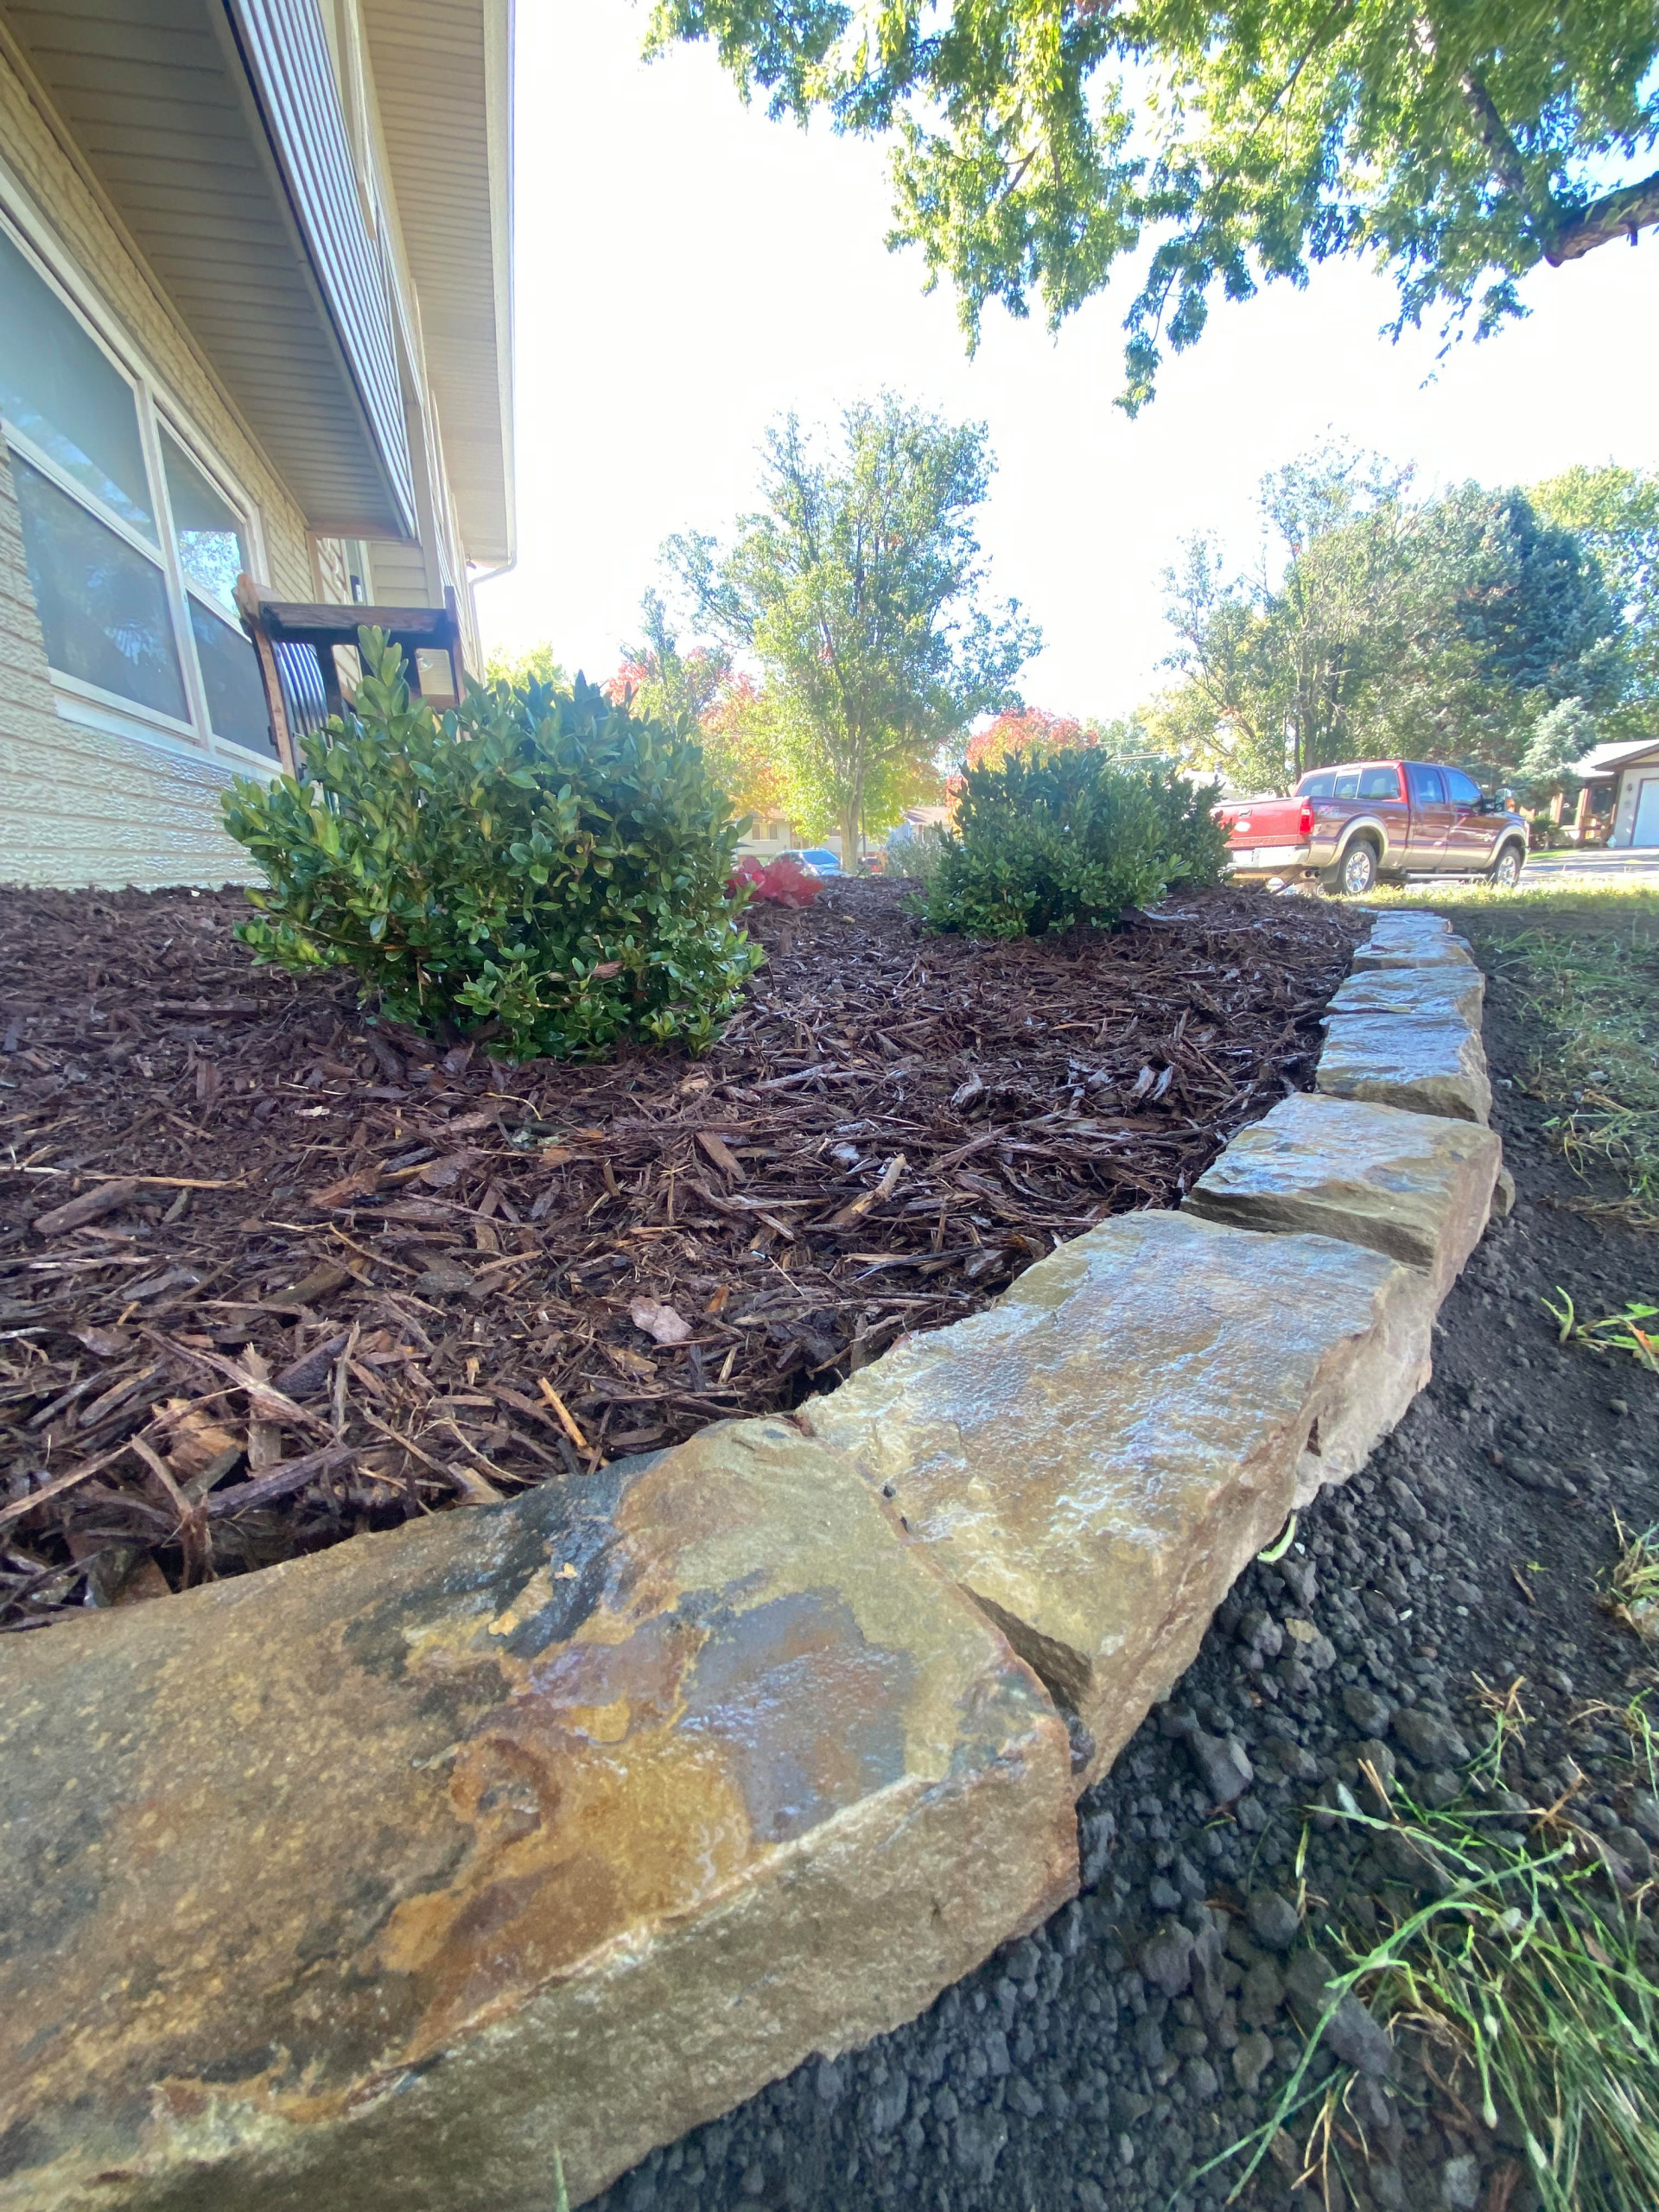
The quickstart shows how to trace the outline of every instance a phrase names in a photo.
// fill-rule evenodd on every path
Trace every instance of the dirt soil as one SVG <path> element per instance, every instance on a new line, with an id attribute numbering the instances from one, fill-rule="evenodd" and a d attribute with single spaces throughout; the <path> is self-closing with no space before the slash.
<path id="1" fill-rule="evenodd" d="M 245 1571 L 413 1515 L 591 1471 L 613 1454 L 671 1445 L 718 1417 L 787 1408 L 871 1359 L 901 1332 L 937 1326 L 983 1305 L 1035 1259 L 1112 1211 L 1174 1203 L 1236 1128 L 1313 1078 L 1321 1013 L 1363 925 L 1344 909 L 1247 891 L 1208 893 L 1070 944 L 982 946 L 923 935 L 899 884 L 837 884 L 803 915 L 751 910 L 770 957 L 742 1011 L 704 1061 L 640 1051 L 606 1065 L 504 1065 L 465 1046 L 448 1050 L 365 1016 L 346 977 L 256 969 L 232 935 L 247 909 L 241 894 L 0 893 L 0 1624 L 33 1628 L 79 1605 L 144 1601 L 207 1576 Z"/>
<path id="2" fill-rule="evenodd" d="M 835 2062 L 814 2059 L 732 2114 L 652 2156 L 594 2202 L 600 2212 L 1173 2212 L 1224 2202 L 1242 2166 L 1202 2168 L 1268 2120 L 1300 2055 L 1295 1960 L 1345 1928 L 1364 1934 L 1417 1902 L 1414 1874 L 1380 1854 L 1372 1834 L 1324 1811 L 1339 1782 L 1361 1793 L 1360 1748 L 1388 1738 L 1401 1783 L 1430 1803 L 1461 1784 L 1420 1727 L 1414 1761 L 1401 1732 L 1438 1721 L 1471 1750 L 1491 1739 L 1491 1690 L 1527 1715 L 1504 1773 L 1518 1804 L 1554 1806 L 1598 1844 L 1622 1887 L 1649 1878 L 1659 1813 L 1616 1713 L 1656 1681 L 1651 1652 L 1598 1602 L 1618 1549 L 1612 1516 L 1637 1530 L 1659 1519 L 1659 1384 L 1628 1357 L 1561 1348 L 1541 1300 L 1563 1286 L 1586 1316 L 1659 1292 L 1659 1241 L 1582 1207 L 1617 1193 L 1571 1175 L 1543 1134 L 1546 1110 L 1519 1088 L 1536 1042 L 1517 1022 L 1519 989 L 1499 980 L 1489 995 L 1486 1036 L 1497 1085 L 1495 1113 L 1520 1190 L 1515 1214 L 1491 1230 L 1442 1312 L 1433 1382 L 1363 1473 L 1306 1512 L 1282 1562 L 1250 1567 L 1218 1615 L 1192 1668 L 1079 1808 L 1084 1894 L 1033 1936 L 1006 1948 L 911 2024 Z M 1300 2136 L 1281 2135 L 1244 2201 L 1274 2212 L 1536 2212 L 1512 2121 L 1492 2132 L 1440 2085 L 1446 2059 L 1401 2040 L 1382 2075 L 1358 2082 L 1331 2164 L 1305 2184 Z M 1251 1781 L 1228 1808 L 1216 1804 L 1214 1753 L 1231 1742 L 1248 1761 Z M 1583 2212 L 1605 2202 L 1591 2174 L 1580 2190 Z M 1287 1635 L 1289 1620 L 1313 1626 L 1312 1643 Z"/>

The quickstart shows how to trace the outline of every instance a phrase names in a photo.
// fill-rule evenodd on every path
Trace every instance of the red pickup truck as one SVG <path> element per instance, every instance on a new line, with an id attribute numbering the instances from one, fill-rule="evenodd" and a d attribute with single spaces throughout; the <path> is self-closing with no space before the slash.
<path id="1" fill-rule="evenodd" d="M 1528 851 L 1527 823 L 1503 800 L 1484 797 L 1473 779 L 1460 769 L 1417 762 L 1376 760 L 1320 769 L 1303 776 L 1290 797 L 1224 802 L 1215 816 L 1229 830 L 1233 875 L 1242 880 L 1319 879 L 1331 892 L 1362 897 L 1378 881 L 1426 873 L 1481 874 L 1498 887 L 1512 888 L 1519 880 Z"/>

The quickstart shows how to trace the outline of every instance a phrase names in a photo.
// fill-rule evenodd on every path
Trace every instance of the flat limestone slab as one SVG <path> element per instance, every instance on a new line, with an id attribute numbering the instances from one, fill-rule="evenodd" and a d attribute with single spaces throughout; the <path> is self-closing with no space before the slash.
<path id="1" fill-rule="evenodd" d="M 1473 1027 L 1480 1025 L 1485 980 L 1478 967 L 1441 963 L 1358 972 L 1347 977 L 1330 1001 L 1329 1014 L 1372 1014 L 1381 1015 L 1455 1015 Z"/>
<path id="2" fill-rule="evenodd" d="M 18 2212 L 114 2206 L 162 2212 L 550 2212 L 556 2145 L 578 2203 L 645 2154 L 821 2050 L 832 2053 L 914 2014 L 1009 1935 L 1035 1924 L 1077 1887 L 1067 1729 L 999 1633 L 932 1567 L 856 1473 L 779 1420 L 723 1425 L 660 1459 L 486 1510 L 458 1511 L 188 1595 L 10 1640 L 0 1718 L 0 1851 L 10 1930 L 0 1969 L 0 2120 L 11 2155 L 0 2203 Z"/>
<path id="3" fill-rule="evenodd" d="M 1239 1131 L 1183 1201 L 1186 1210 L 1245 1230 L 1325 1235 L 1369 1247 L 1427 1271 L 1438 1304 L 1442 1301 L 1485 1228 L 1503 1158 L 1497 1134 L 1477 1124 L 1357 1102 L 1301 1094 L 1284 1100 L 1262 1120 Z"/>
<path id="4" fill-rule="evenodd" d="M 1381 948 L 1450 938 L 1452 934 L 1450 919 L 1425 910 L 1402 909 L 1376 914 L 1372 928 L 1370 943 Z"/>
<path id="5" fill-rule="evenodd" d="M 1390 945 L 1370 943 L 1357 949 L 1351 964 L 1353 974 L 1380 970 L 1410 969 L 1460 970 L 1479 972 L 1469 950 L 1459 940 L 1447 937 Z"/>
<path id="6" fill-rule="evenodd" d="M 1433 1299 L 1427 1276 L 1362 1248 L 1321 1237 L 1255 1236 L 1178 1213 L 1144 1211 L 1111 1220 L 1031 1268 L 990 1309 L 904 1344 L 796 1417 L 891 1491 L 912 1532 L 995 1619 L 1094 1739 L 1079 1786 L 1103 1773 L 1150 1706 L 1190 1663 L 1214 1609 L 1249 1558 L 1276 1535 L 1298 1496 L 1351 1474 L 1428 1376 Z"/>
<path id="7" fill-rule="evenodd" d="M 1491 1092 L 1479 1028 L 1455 1014 L 1415 1016 L 1343 1014 L 1330 1017 L 1315 1077 L 1317 1090 L 1329 1096 L 1369 1101 L 1420 1114 L 1444 1116 L 1485 1124 L 1490 1116 Z"/>

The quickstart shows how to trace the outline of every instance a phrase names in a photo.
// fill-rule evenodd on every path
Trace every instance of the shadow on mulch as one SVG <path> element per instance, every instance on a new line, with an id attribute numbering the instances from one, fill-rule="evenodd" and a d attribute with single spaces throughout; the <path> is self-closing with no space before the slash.
<path id="1" fill-rule="evenodd" d="M 1082 943 L 982 946 L 924 935 L 899 884 L 837 884 L 802 915 L 752 910 L 770 963 L 706 1059 L 635 1050 L 605 1065 L 499 1064 L 466 1045 L 449 1051 L 364 1014 L 346 978 L 257 969 L 233 938 L 241 894 L 0 893 L 0 1626 L 34 1627 L 81 1603 L 136 1602 L 213 1575 L 245 1572 L 419 1513 L 589 1472 L 614 1453 L 672 1445 L 716 1418 L 791 1408 L 914 1332 L 972 1313 L 1054 1246 L 1115 1211 L 1173 1204 L 1236 1128 L 1312 1080 L 1322 1012 L 1364 922 L 1342 908 L 1242 890 L 1198 893 Z"/>

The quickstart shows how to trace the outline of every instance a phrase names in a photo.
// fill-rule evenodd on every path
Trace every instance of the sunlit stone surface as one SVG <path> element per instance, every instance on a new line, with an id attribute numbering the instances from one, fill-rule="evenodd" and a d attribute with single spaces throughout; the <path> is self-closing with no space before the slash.
<path id="1" fill-rule="evenodd" d="M 1353 1472 L 1427 1378 L 1433 1297 L 1427 1276 L 1373 1251 L 1325 1237 L 1255 1235 L 1176 1213 L 1144 1211 L 1112 1219 L 1029 1269 L 993 1306 L 953 1326 L 909 1340 L 799 1415 L 814 1434 L 849 1452 L 874 1484 L 883 1484 L 931 1554 L 1001 1624 L 1093 1739 L 1079 1780 L 1103 1772 L 1147 1709 L 1190 1663 L 1215 1607 L 1249 1556 L 1275 1536 L 1296 1498 Z"/>
<path id="2" fill-rule="evenodd" d="M 1262 1120 L 1239 1131 L 1185 1198 L 1186 1209 L 1241 1228 L 1321 1234 L 1365 1245 L 1427 1270 L 1442 1300 L 1485 1228 L 1503 1158 L 1497 1135 L 1475 1123 L 1303 1093 L 1283 1101 Z"/>
<path id="3" fill-rule="evenodd" d="M 1078 1879 L 1067 1732 L 1034 1678 L 850 1468 L 779 1420 L 723 1425 L 648 1466 L 618 1466 L 499 1508 L 455 1512 L 179 1598 L 10 1640 L 0 1726 L 0 1840 L 10 1940 L 0 1970 L 0 2124 L 12 2159 L 0 2202 L 16 2212 L 111 2205 L 220 2212 L 550 2212 L 556 2145 L 578 2202 L 652 2148 L 730 2107 L 817 2049 L 832 2053 L 915 2013 L 1002 1941 L 1054 1910 Z"/>

